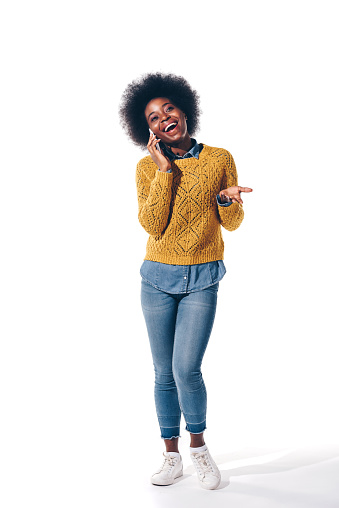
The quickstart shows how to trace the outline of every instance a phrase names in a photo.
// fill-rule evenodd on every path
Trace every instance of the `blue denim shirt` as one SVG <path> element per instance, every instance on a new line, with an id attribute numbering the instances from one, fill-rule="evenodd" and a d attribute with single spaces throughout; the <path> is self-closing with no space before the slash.
<path id="1" fill-rule="evenodd" d="M 160 147 L 163 151 L 165 156 L 167 156 L 171 162 L 176 159 L 180 159 L 196 157 L 194 158 L 199 159 L 199 155 L 203 147 L 203 145 L 202 144 L 198 144 L 196 140 L 194 138 L 190 138 L 193 143 L 193 144 L 192 148 L 182 156 L 179 156 L 175 154 L 170 150 L 168 149 L 164 143 L 160 142 Z M 172 172 L 171 168 L 166 172 Z"/>
<path id="2" fill-rule="evenodd" d="M 217 283 L 222 279 L 226 272 L 225 266 L 222 260 L 215 261 L 193 265 L 171 265 L 148 260 L 144 260 L 140 270 L 141 277 L 148 283 L 154 287 L 168 293 L 175 294 L 195 292 L 206 288 Z M 160 147 L 171 162 L 176 159 L 181 159 L 193 157 L 199 160 L 199 155 L 204 145 L 198 144 L 195 139 L 191 138 L 193 143 L 192 148 L 182 156 L 177 156 L 172 152 L 160 141 Z M 219 195 L 216 198 L 219 206 L 229 206 L 233 203 L 221 203 Z M 169 168 L 168 172 L 173 171 Z"/>
<path id="3" fill-rule="evenodd" d="M 153 261 L 145 260 L 141 266 L 140 273 L 143 279 L 157 289 L 173 294 L 189 293 L 201 290 L 215 284 L 221 280 L 226 273 L 226 269 L 222 260 L 215 261 L 193 265 L 171 265 Z"/>

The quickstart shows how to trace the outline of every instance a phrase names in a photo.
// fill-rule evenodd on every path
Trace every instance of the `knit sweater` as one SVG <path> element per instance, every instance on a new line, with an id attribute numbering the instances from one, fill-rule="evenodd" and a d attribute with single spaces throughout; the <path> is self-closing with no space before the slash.
<path id="1" fill-rule="evenodd" d="M 237 202 L 227 207 L 218 206 L 216 196 L 221 190 L 238 185 L 236 168 L 233 157 L 226 149 L 204 146 L 198 158 L 178 159 L 172 162 L 172 172 L 161 172 L 149 155 L 139 161 L 136 172 L 136 178 L 138 202 L 138 217 L 142 226 L 150 235 L 147 243 L 145 259 L 168 264 L 184 265 L 204 263 L 223 259 L 224 245 L 221 230 L 221 224 L 228 232 L 239 228 L 244 216 L 243 206 Z"/>

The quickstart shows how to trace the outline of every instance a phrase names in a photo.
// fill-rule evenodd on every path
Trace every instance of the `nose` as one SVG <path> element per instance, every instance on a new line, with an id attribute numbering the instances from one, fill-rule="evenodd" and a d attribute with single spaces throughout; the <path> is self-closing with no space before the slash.
<path id="1" fill-rule="evenodd" d="M 166 121 L 170 118 L 170 115 L 168 113 L 164 112 L 160 115 L 160 119 L 161 123 L 165 122 Z"/>

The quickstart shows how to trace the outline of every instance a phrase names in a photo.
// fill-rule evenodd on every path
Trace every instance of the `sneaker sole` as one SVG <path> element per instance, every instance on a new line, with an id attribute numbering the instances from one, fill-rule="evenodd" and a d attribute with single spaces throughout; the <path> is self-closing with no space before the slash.
<path id="1" fill-rule="evenodd" d="M 200 481 L 199 482 L 200 486 L 205 489 L 210 490 L 212 490 L 217 489 L 221 482 L 221 478 L 219 478 L 219 481 L 215 486 L 211 487 L 207 485 Z"/>

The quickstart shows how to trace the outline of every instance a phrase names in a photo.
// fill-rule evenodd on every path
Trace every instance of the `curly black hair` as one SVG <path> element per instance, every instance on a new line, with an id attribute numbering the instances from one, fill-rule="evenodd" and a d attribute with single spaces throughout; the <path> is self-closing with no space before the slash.
<path id="1" fill-rule="evenodd" d="M 146 148 L 149 138 L 149 134 L 148 125 L 144 114 L 145 108 L 149 101 L 157 97 L 166 97 L 187 115 L 187 128 L 188 132 L 192 137 L 199 127 L 199 117 L 201 112 L 199 105 L 199 95 L 189 84 L 183 77 L 172 74 L 165 74 L 158 72 L 145 74 L 130 83 L 123 93 L 119 109 L 120 122 L 127 135 L 131 138 L 132 142 L 140 147 Z"/>

